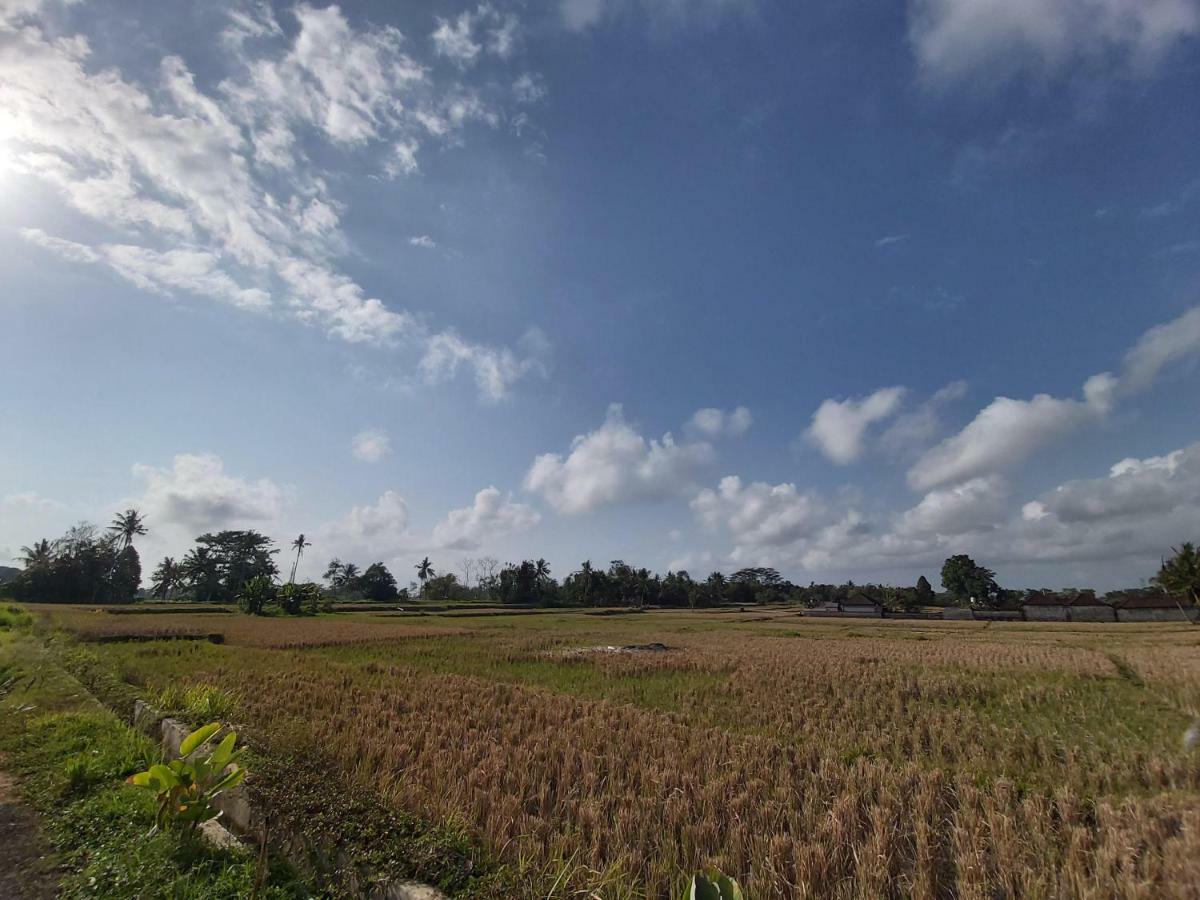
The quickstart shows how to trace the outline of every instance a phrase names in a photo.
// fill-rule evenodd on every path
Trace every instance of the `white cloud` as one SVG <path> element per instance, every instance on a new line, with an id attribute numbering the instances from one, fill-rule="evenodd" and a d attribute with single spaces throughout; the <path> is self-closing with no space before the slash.
<path id="1" fill-rule="evenodd" d="M 1080 426 L 1102 420 L 1110 412 L 1119 397 L 1146 389 L 1168 364 L 1200 356 L 1200 307 L 1196 307 L 1167 323 L 1148 329 L 1125 355 L 1120 376 L 1102 373 L 1089 377 L 1082 387 L 1083 400 L 1057 398 L 1041 393 L 1026 401 L 997 396 L 961 431 L 924 453 L 908 471 L 909 485 L 920 490 L 984 475 L 1010 467 L 1045 445 Z"/>
<path id="2" fill-rule="evenodd" d="M 900 515 L 895 523 L 895 531 L 900 535 L 923 537 L 934 535 L 956 536 L 997 528 L 1006 518 L 1006 503 L 1009 492 L 1006 484 L 994 476 L 987 478 L 975 478 L 951 487 L 931 491 L 924 496 L 918 505 Z"/>
<path id="3" fill-rule="evenodd" d="M 428 235 L 411 236 L 408 243 L 412 246 L 424 249 L 436 249 L 437 243 Z"/>
<path id="4" fill-rule="evenodd" d="M 908 239 L 909 235 L 905 234 L 893 234 L 886 235 L 876 240 L 873 244 L 878 248 L 882 248 L 894 244 L 902 242 Z"/>
<path id="5" fill-rule="evenodd" d="M 378 462 L 392 453 L 390 437 L 380 429 L 366 429 L 355 435 L 352 441 L 352 452 L 355 458 L 365 462 L 372 463 Z"/>
<path id="6" fill-rule="evenodd" d="M 743 435 L 754 422 L 749 409 L 743 406 L 738 406 L 734 410 L 727 412 L 718 408 L 703 408 L 696 411 L 685 426 L 685 430 L 689 433 L 711 439 L 727 436 L 734 437 Z"/>
<path id="7" fill-rule="evenodd" d="M 107 265 L 142 289 L 168 294 L 180 290 L 259 310 L 269 307 L 349 342 L 411 347 L 438 356 L 442 334 L 430 331 L 414 316 L 371 296 L 332 262 L 348 249 L 340 225 L 341 204 L 330 194 L 329 181 L 302 149 L 322 138 L 339 154 L 359 154 L 362 162 L 394 175 L 415 173 L 422 140 L 458 143 L 470 123 L 497 124 L 501 113 L 459 79 L 439 80 L 407 53 L 403 35 L 389 27 L 354 28 L 336 5 L 319 9 L 302 3 L 292 10 L 298 28 L 289 42 L 266 6 L 244 7 L 232 14 L 222 42 L 232 71 L 211 93 L 200 87 L 182 58 L 167 55 L 144 85 L 97 65 L 84 35 L 55 37 L 35 24 L 5 31 L 0 47 L 0 103 L 16 172 L 50 183 L 70 206 L 105 227 L 122 229 L 129 237 L 109 242 L 70 242 L 31 227 L 26 238 L 75 262 Z M 488 48 L 498 57 L 510 53 L 513 39 L 506 17 L 484 29 Z M 500 370 L 512 351 L 468 341 L 480 369 Z M 513 366 L 500 377 L 477 377 L 488 396 L 508 390 L 513 380 L 534 369 Z"/>
<path id="8" fill-rule="evenodd" d="M 1140 459 L 1128 458 L 1113 465 L 1107 478 L 1078 480 L 1067 482 L 1035 501 L 1040 518 L 1050 515 L 1065 523 L 1097 521 L 1165 513 L 1197 499 L 1200 494 L 1200 445 L 1194 445 L 1163 456 Z"/>
<path id="9" fill-rule="evenodd" d="M 409 549 L 414 545 L 414 539 L 409 530 L 409 513 L 404 497 L 390 490 L 383 493 L 374 504 L 353 507 L 345 516 L 319 527 L 316 543 L 321 549 L 321 553 L 350 560 L 367 558 L 393 558 L 396 554 Z"/>
<path id="10" fill-rule="evenodd" d="M 507 348 L 497 348 L 468 341 L 453 332 L 445 332 L 431 336 L 427 343 L 425 353 L 419 364 L 419 369 L 427 382 L 436 383 L 453 376 L 462 364 L 473 370 L 477 386 L 482 397 L 490 401 L 498 401 L 507 395 L 512 384 L 530 372 L 545 374 L 548 345 L 540 331 L 532 328 L 522 340 L 523 354 L 519 356 Z"/>
<path id="11" fill-rule="evenodd" d="M 104 262 L 123 278 L 137 287 L 148 292 L 171 296 L 175 290 L 182 290 L 195 295 L 222 300 L 242 309 L 263 311 L 272 304 L 270 293 L 259 288 L 243 286 L 222 269 L 217 255 L 199 248 L 183 247 L 159 252 L 148 247 L 125 244 L 101 244 L 90 246 L 49 235 L 40 229 L 23 227 L 19 232 L 23 238 L 72 262 Z"/>
<path id="12" fill-rule="evenodd" d="M 1064 563 L 1104 564 L 1134 560 L 1149 576 L 1161 555 L 1196 531 L 1195 511 L 1200 502 L 1200 447 L 1200 442 L 1156 457 L 1120 460 L 1105 477 L 1071 480 L 1011 510 L 1011 489 L 998 477 L 978 478 L 928 492 L 916 506 L 896 514 L 867 517 L 853 503 L 835 504 L 779 486 L 756 485 L 744 490 L 736 477 L 723 480 L 721 491 L 703 491 L 691 505 L 704 523 L 727 528 L 734 542 L 728 558 L 739 564 L 779 565 L 785 572 L 817 571 L 859 578 L 866 572 L 935 567 L 950 554 L 965 552 L 992 566 L 1055 566 L 1047 574 L 1058 580 Z"/>
<path id="13" fill-rule="evenodd" d="M 791 483 L 772 485 L 760 481 L 744 485 L 738 476 L 725 476 L 719 483 L 717 490 L 705 489 L 699 492 L 691 502 L 691 509 L 704 525 L 710 529 L 723 528 L 729 531 L 737 547 L 735 558 L 750 549 L 788 545 L 813 534 L 824 521 L 826 506 L 813 495 L 801 492 Z"/>
<path id="14" fill-rule="evenodd" d="M 997 397 L 987 406 L 961 431 L 924 453 L 908 471 L 908 483 L 916 489 L 925 490 L 946 483 L 961 481 L 1009 467 L 1046 444 L 1086 422 L 1099 420 L 1104 414 L 1103 407 L 1084 401 L 1056 398 L 1040 393 L 1028 401 Z"/>
<path id="15" fill-rule="evenodd" d="M 534 73 L 523 73 L 514 81 L 512 86 L 513 94 L 518 103 L 527 104 L 537 103 L 544 99 L 548 92 L 541 76 Z"/>
<path id="16" fill-rule="evenodd" d="M 1200 356 L 1200 306 L 1189 309 L 1172 321 L 1150 328 L 1124 356 L 1121 380 L 1121 387 L 1124 392 L 1133 392 L 1146 388 L 1156 379 L 1163 368 L 1172 363 Z"/>
<path id="17" fill-rule="evenodd" d="M 174 457 L 170 468 L 160 468 L 138 463 L 132 467 L 133 474 L 146 483 L 144 493 L 133 504 L 145 512 L 151 525 L 175 525 L 199 531 L 230 527 L 241 524 L 276 520 L 283 509 L 286 498 L 285 490 L 267 478 L 250 481 L 227 474 L 220 456 L 212 454 L 179 454 Z"/>
<path id="18" fill-rule="evenodd" d="M 967 391 L 967 382 L 958 380 L 948 384 L 937 391 L 927 400 L 911 411 L 899 415 L 880 436 L 880 446 L 889 454 L 895 457 L 901 457 L 922 451 L 939 437 L 943 429 L 940 414 L 941 407 L 963 398 Z"/>
<path id="19" fill-rule="evenodd" d="M 431 36 L 437 54 L 450 60 L 461 68 L 466 69 L 475 64 L 484 53 L 489 53 L 502 59 L 507 59 L 513 54 L 521 36 L 520 22 L 515 15 L 501 13 L 488 3 L 482 3 L 473 11 L 464 11 L 453 21 L 437 17 L 438 26 Z"/>
<path id="20" fill-rule="evenodd" d="M 1200 5 L 1191 0 L 943 0 L 909 0 L 909 38 L 916 55 L 922 79 L 929 84 L 946 85 L 967 81 L 997 83 L 1022 74 L 1042 80 L 1080 66 L 1119 67 L 1129 74 L 1151 74 L 1171 50 L 1200 34 Z"/>
<path id="21" fill-rule="evenodd" d="M 540 514 L 530 506 L 516 502 L 510 496 L 506 498 L 497 488 L 491 486 L 476 493 L 472 506 L 451 510 L 443 521 L 434 527 L 432 536 L 434 544 L 440 547 L 464 550 L 476 550 L 491 540 L 510 533 L 527 529 L 540 522 Z"/>
<path id="22" fill-rule="evenodd" d="M 611 404 L 605 422 L 597 430 L 575 437 L 568 455 L 549 453 L 538 456 L 525 476 L 525 489 L 541 494 L 559 512 L 569 514 L 583 513 L 616 503 L 658 499 L 678 494 L 690 485 L 696 472 L 714 459 L 714 451 L 709 443 L 701 441 L 677 444 L 669 432 L 660 440 L 647 440 L 625 421 L 620 404 Z"/>
<path id="23" fill-rule="evenodd" d="M 805 433 L 806 438 L 834 463 L 844 465 L 854 462 L 863 454 L 864 438 L 870 425 L 888 418 L 899 409 L 906 392 L 902 386 L 879 389 L 867 397 L 842 400 L 826 399 L 813 415 L 811 425 Z"/>

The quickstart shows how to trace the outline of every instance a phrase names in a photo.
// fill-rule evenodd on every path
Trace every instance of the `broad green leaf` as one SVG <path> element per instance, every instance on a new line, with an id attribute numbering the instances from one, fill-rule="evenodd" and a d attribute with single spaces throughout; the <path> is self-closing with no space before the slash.
<path id="1" fill-rule="evenodd" d="M 238 785 L 244 780 L 245 770 L 236 767 L 212 787 L 209 791 L 210 795 L 214 795 L 218 792 L 230 789 Z"/>
<path id="2" fill-rule="evenodd" d="M 213 752 L 208 760 L 208 764 L 212 766 L 214 770 L 219 771 L 229 764 L 234 754 L 234 750 L 236 739 L 236 733 L 230 732 L 219 744 Z"/>
<path id="3" fill-rule="evenodd" d="M 180 783 L 178 775 L 165 765 L 159 764 L 150 767 L 149 774 L 165 787 L 174 787 Z"/>
<path id="4" fill-rule="evenodd" d="M 695 876 L 691 884 L 689 895 L 689 900 L 744 900 L 744 896 L 736 881 L 715 869 L 710 869 Z"/>
<path id="5" fill-rule="evenodd" d="M 215 722 L 199 728 L 182 741 L 179 752 L 181 756 L 186 757 L 194 751 L 220 730 L 221 724 Z"/>

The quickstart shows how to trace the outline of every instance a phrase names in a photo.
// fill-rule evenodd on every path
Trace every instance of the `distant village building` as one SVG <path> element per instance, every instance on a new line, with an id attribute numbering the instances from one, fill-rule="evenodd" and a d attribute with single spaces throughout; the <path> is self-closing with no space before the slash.
<path id="1" fill-rule="evenodd" d="M 1196 621 L 1197 611 L 1184 598 L 1172 596 L 1160 590 L 1135 590 L 1110 593 L 1107 597 L 1111 600 L 1118 622 Z"/>
<path id="2" fill-rule="evenodd" d="M 832 600 L 826 600 L 811 608 L 804 611 L 804 615 L 809 616 L 837 616 L 841 614 L 840 604 Z"/>
<path id="3" fill-rule="evenodd" d="M 846 615 L 870 617 L 883 617 L 883 606 L 881 602 L 872 598 L 861 592 L 855 591 L 839 604 L 840 611 Z"/>
<path id="4" fill-rule="evenodd" d="M 1026 620 L 1031 621 L 1068 621 L 1068 601 L 1066 597 L 1060 594 L 1050 591 L 1029 590 L 1022 605 L 1022 611 Z"/>
<path id="5" fill-rule="evenodd" d="M 1095 593 L 1092 589 L 1079 592 L 1068 601 L 1068 613 L 1070 621 L 1081 622 L 1115 622 L 1115 615 L 1112 607 L 1096 597 Z"/>
<path id="6" fill-rule="evenodd" d="M 1026 621 L 1113 622 L 1115 618 L 1112 607 L 1096 597 L 1095 592 L 1088 590 L 1066 593 L 1033 590 L 1028 592 L 1022 605 L 1022 612 Z"/>

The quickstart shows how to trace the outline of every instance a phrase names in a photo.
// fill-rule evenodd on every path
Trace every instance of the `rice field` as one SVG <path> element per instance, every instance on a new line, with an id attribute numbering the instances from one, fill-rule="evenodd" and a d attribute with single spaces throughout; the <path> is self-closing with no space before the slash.
<path id="1" fill-rule="evenodd" d="M 802 619 L 791 611 L 665 613 L 602 617 L 573 612 L 487 617 L 342 615 L 288 620 L 206 615 L 114 615 L 58 606 L 38 611 L 79 638 L 221 631 L 226 642 L 160 641 L 97 644 L 91 651 L 145 695 L 201 684 L 218 686 L 239 698 L 231 717 L 261 753 L 311 753 L 346 783 L 368 789 L 390 808 L 465 828 L 476 842 L 525 875 L 530 896 L 676 897 L 691 871 L 712 863 L 739 878 L 751 898 L 832 897 L 1200 897 L 1200 752 L 1184 743 L 1200 694 L 1200 630 L 1190 625 L 1107 625 Z M 591 650 L 653 642 L 666 650 L 623 653 Z"/>

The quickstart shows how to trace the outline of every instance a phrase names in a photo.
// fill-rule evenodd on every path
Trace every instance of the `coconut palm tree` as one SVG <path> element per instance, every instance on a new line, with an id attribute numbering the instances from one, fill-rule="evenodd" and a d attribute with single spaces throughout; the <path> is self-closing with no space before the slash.
<path id="1" fill-rule="evenodd" d="M 422 593 L 423 595 L 426 582 L 436 574 L 428 557 L 425 557 L 420 563 L 415 566 L 417 571 L 418 577 L 422 584 Z"/>
<path id="2" fill-rule="evenodd" d="M 22 546 L 20 560 L 26 568 L 32 568 L 49 563 L 54 552 L 51 544 L 47 539 L 42 539 L 31 546 Z"/>
<path id="3" fill-rule="evenodd" d="M 292 542 L 291 546 L 296 552 L 296 557 L 292 567 L 289 583 L 294 583 L 299 562 L 303 552 L 307 547 L 311 546 L 311 542 L 306 541 L 305 535 L 302 533 Z"/>
<path id="4" fill-rule="evenodd" d="M 144 536 L 147 532 L 144 518 L 136 509 L 129 509 L 115 516 L 112 523 L 107 530 L 113 533 L 120 542 L 120 549 L 124 550 L 131 546 L 134 536 Z"/>
<path id="5" fill-rule="evenodd" d="M 152 575 L 151 586 L 151 595 L 164 600 L 169 600 L 172 592 L 183 579 L 183 565 L 177 563 L 173 558 L 168 556 L 162 560 Z"/>

